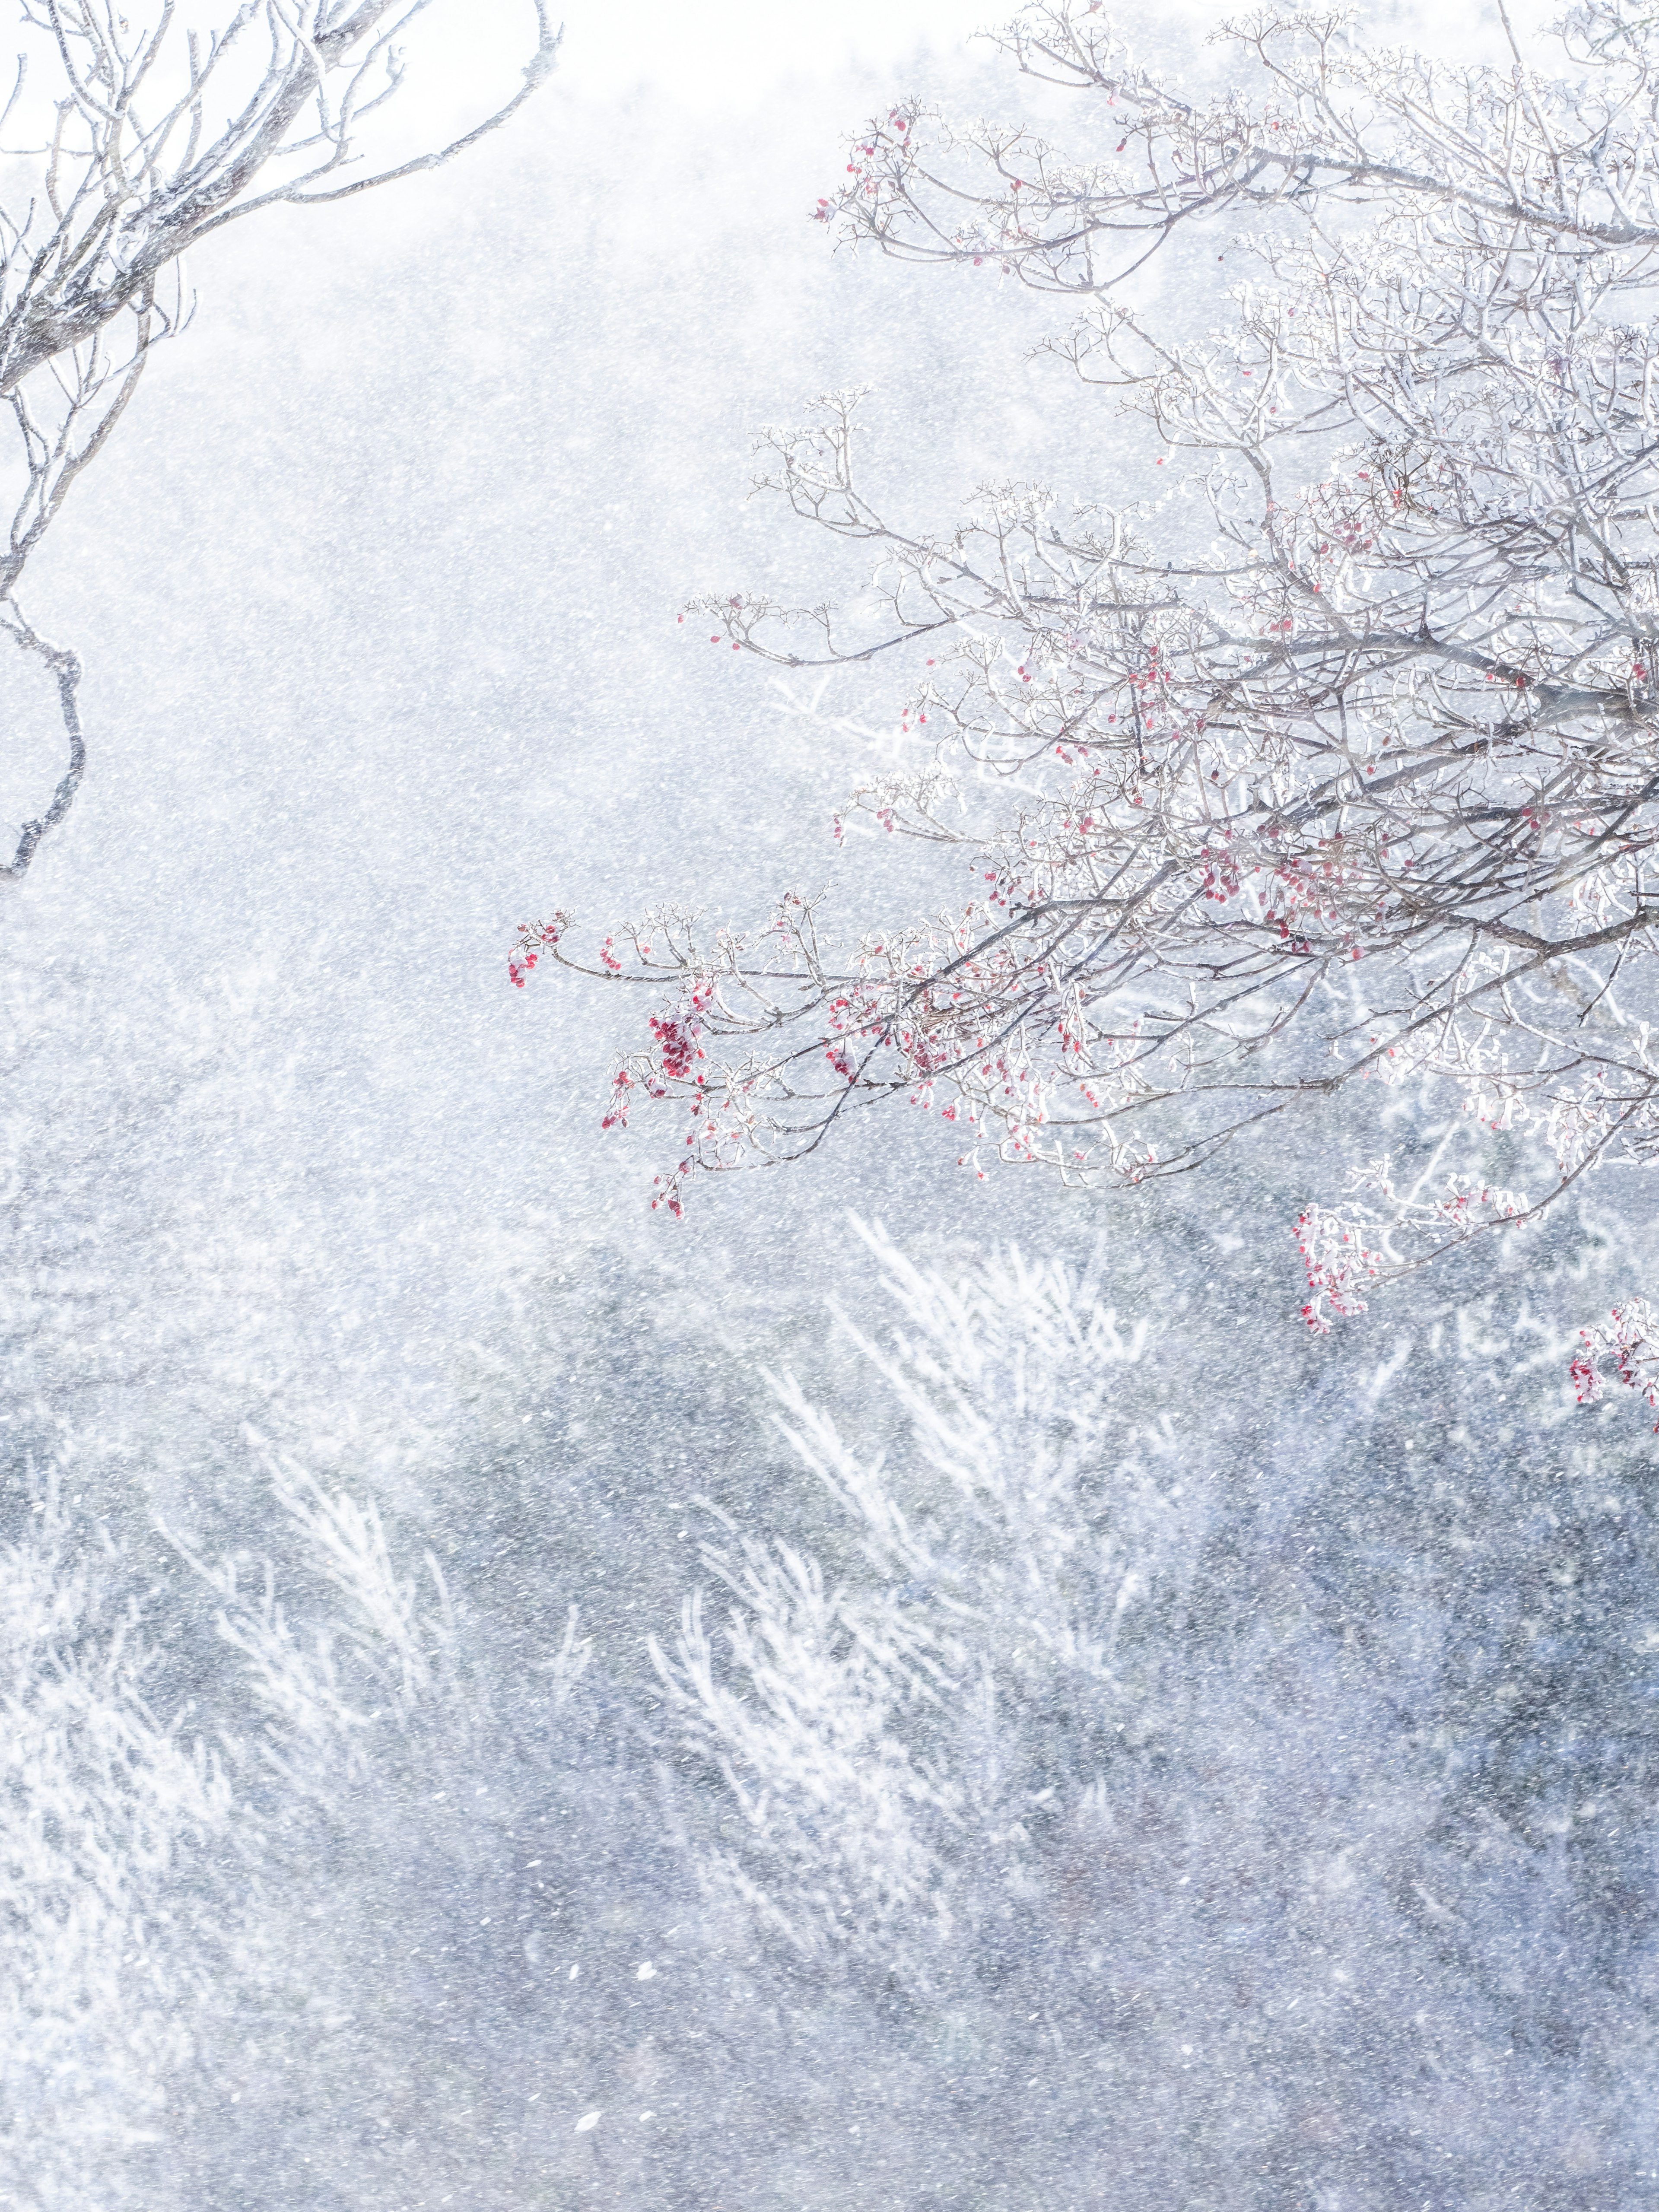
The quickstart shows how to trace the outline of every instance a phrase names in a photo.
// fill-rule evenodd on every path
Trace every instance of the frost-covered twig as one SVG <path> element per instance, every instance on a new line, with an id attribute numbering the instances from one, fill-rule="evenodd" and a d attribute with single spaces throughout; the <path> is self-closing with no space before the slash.
<path id="1" fill-rule="evenodd" d="M 9 157 L 34 166 L 0 210 L 0 396 L 15 428 L 9 538 L 0 544 L 0 624 L 43 659 L 58 684 L 70 763 L 47 806 L 21 826 L 0 879 L 21 879 L 43 840 L 70 809 L 84 767 L 85 746 L 75 694 L 80 667 L 72 652 L 44 644 L 16 608 L 15 594 L 24 568 L 81 471 L 98 454 L 133 393 L 155 345 L 181 330 L 191 313 L 182 257 L 214 233 L 263 208 L 337 200 L 445 163 L 507 121 L 550 74 L 560 39 L 544 0 L 533 0 L 533 48 L 519 87 L 477 125 L 429 152 L 364 172 L 366 120 L 401 89 L 406 69 L 401 34 L 434 0 L 297 0 L 297 4 L 236 5 L 216 27 L 183 26 L 172 5 L 133 1 L 128 14 L 98 0 L 25 0 L 21 15 L 26 46 L 3 120 Z"/>
<path id="2" fill-rule="evenodd" d="M 1659 1318 L 1647 1300 L 1638 1297 L 1611 1309 L 1607 1321 L 1582 1329 L 1580 1349 L 1571 1362 L 1571 1376 L 1579 1404 L 1591 1403 L 1608 1381 L 1638 1390 L 1653 1409 L 1659 1410 Z"/>
<path id="3" fill-rule="evenodd" d="M 1070 500 L 1042 485 L 993 479 L 951 529 L 913 528 L 870 482 L 858 392 L 828 392 L 804 422 L 762 433 L 763 483 L 805 520 L 870 556 L 868 593 L 847 610 L 723 590 L 690 603 L 711 641 L 789 671 L 905 661 L 896 713 L 911 757 L 851 802 L 881 832 L 955 849 L 962 896 L 897 927 L 845 920 L 805 886 L 781 896 L 759 931 L 662 915 L 588 949 L 562 920 L 553 959 L 656 992 L 651 1032 L 621 1063 L 611 1121 L 644 1107 L 668 1123 L 660 1196 L 677 1210 L 689 1176 L 810 1153 L 856 1109 L 907 1102 L 945 1121 L 962 1163 L 1036 1162 L 1069 1182 L 1133 1183 L 1202 1166 L 1236 1138 L 1367 1082 L 1442 1084 L 1464 1103 L 1472 1146 L 1500 1132 L 1530 1140 L 1554 1165 L 1535 1214 L 1603 1164 L 1659 1159 L 1659 338 L 1647 306 L 1659 264 L 1659 24 L 1620 0 L 1588 0 L 1559 23 L 1554 75 L 1503 49 L 1491 65 L 1451 69 L 1305 10 L 1267 14 L 1223 31 L 1245 74 L 1222 98 L 1200 97 L 1137 64 L 1095 5 L 1034 0 L 998 38 L 1018 67 L 1073 89 L 1108 131 L 1104 147 L 1068 155 L 1025 126 L 959 126 L 908 100 L 872 118 L 819 217 L 851 243 L 1075 300 L 1082 319 L 1054 349 L 1140 422 L 1142 447 L 1115 447 L 1112 485 Z M 1205 246 L 1218 325 L 1190 339 L 1129 302 L 1118 281 L 1175 238 Z M 1318 1316 L 1354 1310 L 1356 1273 L 1315 1209 Z M 1477 1218 L 1480 1158 L 1456 1194 L 1458 1243 Z"/>

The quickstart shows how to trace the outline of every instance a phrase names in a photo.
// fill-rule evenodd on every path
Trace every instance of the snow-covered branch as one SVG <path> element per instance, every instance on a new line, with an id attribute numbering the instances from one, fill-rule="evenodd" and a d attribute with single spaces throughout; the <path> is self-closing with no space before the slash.
<path id="1" fill-rule="evenodd" d="M 76 697 L 81 665 L 71 650 L 46 642 L 22 616 L 15 596 L 26 566 L 82 471 L 95 458 L 130 401 L 155 344 L 182 329 L 192 310 L 182 258 L 210 234 L 258 210 L 341 198 L 447 162 L 508 120 L 551 73 L 560 38 L 544 0 L 533 0 L 532 52 L 518 87 L 472 130 L 418 156 L 363 168 L 374 139 L 363 125 L 404 83 L 404 33 L 434 0 L 303 0 L 303 4 L 238 4 L 217 28 L 185 28 L 171 0 L 132 0 L 129 14 L 95 0 L 26 0 L 21 15 L 26 43 L 0 125 L 4 155 L 27 167 L 21 195 L 0 201 L 0 400 L 13 416 L 9 535 L 0 544 L 0 623 L 56 680 L 68 744 L 69 763 L 47 805 L 18 829 L 0 879 L 20 880 L 44 838 L 69 812 L 84 770 L 86 748 Z"/>
<path id="2" fill-rule="evenodd" d="M 957 131 L 904 102 L 856 141 L 852 178 L 822 211 L 845 238 L 915 259 L 1000 265 L 1037 288 L 1088 295 L 1062 353 L 1141 424 L 1139 493 L 1070 501 L 1040 486 L 994 483 L 945 532 L 911 529 L 866 478 L 856 392 L 828 395 L 804 426 L 764 433 L 763 483 L 813 524 L 871 552 L 870 593 L 848 611 L 713 593 L 688 608 L 716 641 L 787 668 L 905 658 L 902 724 L 915 764 L 856 794 L 848 817 L 959 854 L 963 895 L 905 927 L 848 931 L 823 896 L 791 892 L 757 934 L 671 918 L 585 951 L 562 923 L 555 958 L 622 979 L 667 981 L 672 996 L 618 1075 L 618 1109 L 648 1101 L 684 1127 L 664 1182 L 673 1204 L 688 1174 L 811 1152 L 852 1108 L 907 1101 L 948 1121 L 964 1163 L 1039 1162 L 1068 1182 L 1133 1182 L 1200 1165 L 1240 1134 L 1363 1082 L 1447 1084 L 1468 1112 L 1471 1158 L 1435 1250 L 1544 1210 L 1597 1167 L 1659 1158 L 1659 382 L 1648 294 L 1659 271 L 1654 131 L 1659 32 L 1614 4 L 1570 15 L 1559 77 L 1514 63 L 1465 70 L 1363 44 L 1337 20 L 1294 14 L 1227 33 L 1258 82 L 1205 106 L 1133 67 L 1091 7 L 1036 0 L 1001 40 L 1018 62 L 1121 116 L 1122 144 L 1099 163 L 1068 161 L 1018 129 Z M 1252 231 L 1216 230 L 1213 333 L 1184 337 L 1112 294 L 1113 271 L 1183 228 L 1249 215 Z M 1555 1171 L 1530 1208 L 1474 1204 L 1492 1131 L 1531 1140 Z"/>

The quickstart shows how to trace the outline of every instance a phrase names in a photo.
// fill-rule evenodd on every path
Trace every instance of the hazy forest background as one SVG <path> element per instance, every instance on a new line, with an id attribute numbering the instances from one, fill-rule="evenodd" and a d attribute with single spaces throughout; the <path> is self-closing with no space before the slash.
<path id="1" fill-rule="evenodd" d="M 676 623 L 690 592 L 727 584 L 812 593 L 823 552 L 747 489 L 747 433 L 825 387 L 871 383 L 878 460 L 923 507 L 1009 473 L 1098 489 L 1144 461 L 1101 404 L 1030 353 L 1044 311 L 1013 288 L 834 254 L 806 216 L 860 118 L 902 88 L 971 113 L 1036 106 L 956 0 L 706 9 L 573 3 L 558 76 L 510 128 L 453 167 L 356 203 L 227 234 L 194 258 L 198 324 L 164 352 L 42 556 L 34 601 L 82 652 L 94 763 L 75 812 L 4 908 L 0 1616 L 0 2203 L 21 2212 L 407 2212 L 455 2206 L 1176 2208 L 1627 2208 L 1657 2200 L 1653 1744 L 1659 1651 L 1654 1443 L 1634 1402 L 1574 1410 L 1566 1351 L 1585 1316 L 1645 1277 L 1650 1200 L 1611 1179 L 1543 1234 L 1412 1283 L 1323 1342 L 1301 1330 L 1291 1219 L 1323 1141 L 1303 1126 L 1198 1179 L 1120 1199 L 960 1174 L 936 1125 L 887 1121 L 789 1173 L 708 1181 L 679 1224 L 649 1213 L 650 1142 L 599 1134 L 620 1017 L 600 988 L 507 988 L 514 925 L 554 902 L 608 921 L 670 896 L 750 908 L 828 837 L 830 811 L 878 755 L 896 694 L 882 670 L 787 689 Z M 513 70 L 524 27 L 507 6 L 455 14 L 415 122 L 439 132 Z M 20 814 L 56 755 L 28 665 L 0 656 L 9 751 L 0 809 Z M 1479 6 L 1369 15 L 1374 33 L 1478 50 L 1493 26 Z M 1215 10 L 1122 10 L 1152 59 L 1188 53 Z M 1390 1097 L 1400 1143 L 1434 1103 Z"/>

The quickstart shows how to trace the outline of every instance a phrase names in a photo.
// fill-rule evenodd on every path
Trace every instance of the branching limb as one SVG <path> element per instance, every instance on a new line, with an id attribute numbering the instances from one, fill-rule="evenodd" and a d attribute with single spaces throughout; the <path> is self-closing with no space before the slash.
<path id="1" fill-rule="evenodd" d="M 1407 1271 L 1475 1236 L 1518 1232 L 1601 1166 L 1659 1161 L 1659 914 L 1650 891 L 1659 830 L 1659 26 L 1607 0 L 1565 19 L 1565 74 L 1552 79 L 1514 62 L 1462 70 L 1352 39 L 1332 17 L 1267 15 L 1225 32 L 1255 82 L 1211 102 L 1179 95 L 1134 65 L 1093 6 L 1037 0 L 999 38 L 1018 67 L 1075 89 L 1121 137 L 1107 155 L 1073 161 L 1018 127 L 958 129 L 903 100 L 859 135 L 848 184 L 818 210 L 843 239 L 910 260 L 1000 269 L 1036 289 L 1086 296 L 1087 318 L 1061 350 L 1144 427 L 1143 496 L 1066 504 L 1042 486 L 990 483 L 946 532 L 909 530 L 866 483 L 853 393 L 830 394 L 802 429 L 765 432 L 763 489 L 872 559 L 866 592 L 843 610 L 716 592 L 691 603 L 715 642 L 787 667 L 913 660 L 896 717 L 907 769 L 877 780 L 836 820 L 958 851 L 962 896 L 932 919 L 832 938 L 823 901 L 787 896 L 761 933 L 623 930 L 584 963 L 561 921 L 557 959 L 675 991 L 617 1075 L 613 1122 L 641 1103 L 683 1118 L 669 1199 L 692 1173 L 800 1157 L 856 1107 L 906 1099 L 951 1123 L 964 1164 L 1025 1161 L 1083 1184 L 1189 1171 L 1248 1130 L 1363 1082 L 1442 1088 L 1464 1108 L 1451 1180 L 1426 1197 L 1371 1175 L 1363 1206 L 1304 1212 L 1311 1320 L 1358 1308 L 1355 1285 Z M 1176 228 L 1230 216 L 1255 228 L 1225 239 L 1216 332 L 1182 341 L 1104 293 Z M 1480 1155 L 1502 1137 L 1528 1139 L 1553 1166 L 1536 1202 L 1507 1197 Z"/>
<path id="2" fill-rule="evenodd" d="M 404 82 L 401 35 L 435 0 L 245 0 L 216 31 L 179 30 L 173 0 L 126 16 L 99 0 L 27 0 L 21 17 L 47 67 L 31 73 L 24 53 L 0 125 L 17 126 L 43 163 L 37 192 L 26 207 L 0 209 L 0 398 L 9 405 L 17 434 L 13 528 L 0 564 L 0 617 L 28 649 L 42 651 L 59 678 L 72 762 L 46 811 L 27 824 L 5 877 L 16 881 L 72 802 L 85 758 L 68 654 L 41 646 L 11 599 L 25 566 L 81 471 L 97 456 L 131 398 L 155 344 L 180 330 L 190 316 L 182 257 L 217 228 L 271 205 L 342 198 L 447 163 L 509 120 L 551 73 L 562 35 L 544 0 L 532 0 L 534 46 L 518 88 L 479 123 L 444 146 L 340 183 L 340 173 L 367 156 L 360 132 Z"/>

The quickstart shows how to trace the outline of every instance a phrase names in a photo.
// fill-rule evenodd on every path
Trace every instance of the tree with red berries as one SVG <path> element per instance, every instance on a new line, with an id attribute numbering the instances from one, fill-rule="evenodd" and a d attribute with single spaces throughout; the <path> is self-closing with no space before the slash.
<path id="1" fill-rule="evenodd" d="M 804 518 L 872 556 L 872 596 L 854 608 L 790 608 L 754 593 L 694 601 L 714 637 L 787 669 L 906 659 L 910 768 L 855 794 L 853 819 L 959 853 L 967 887 L 947 911 L 900 931 L 836 933 L 823 901 L 787 893 L 757 935 L 657 914 L 583 955 L 560 916 L 522 933 L 514 979 L 538 956 L 665 989 L 648 1042 L 618 1072 L 612 1119 L 649 1102 L 678 1139 L 659 1194 L 675 1209 L 690 1174 L 811 1152 L 852 1109 L 908 1100 L 951 1121 L 963 1159 L 1041 1162 L 1066 1181 L 1132 1182 L 1201 1165 L 1244 1132 L 1368 1081 L 1449 1083 L 1464 1109 L 1426 1175 L 1356 1169 L 1352 1196 L 1302 1216 L 1310 1325 L 1363 1309 L 1364 1288 L 1467 1240 L 1537 1218 L 1600 1164 L 1645 1163 L 1659 1151 L 1659 336 L 1647 290 L 1659 279 L 1659 27 L 1619 0 L 1588 0 L 1561 20 L 1551 74 L 1520 50 L 1474 68 L 1367 46 L 1339 15 L 1267 13 L 1218 33 L 1244 67 L 1235 89 L 1199 100 L 1135 64 L 1094 4 L 1036 0 L 997 40 L 1021 70 L 1110 115 L 1105 152 L 1073 159 L 1024 126 L 958 128 L 916 102 L 897 104 L 853 142 L 850 176 L 817 215 L 840 240 L 912 262 L 995 272 L 1079 311 L 1053 349 L 1141 425 L 1146 496 L 1117 504 L 994 484 L 943 535 L 910 529 L 865 486 L 855 397 L 829 397 L 804 428 L 765 434 L 766 483 Z M 1130 278 L 1159 250 L 1201 254 L 1223 326 L 1182 338 L 1135 304 Z M 1490 1179 L 1493 1132 L 1536 1139 L 1551 1168 L 1532 1199 Z"/>
<path id="2" fill-rule="evenodd" d="M 217 29 L 181 27 L 173 0 L 127 0 L 128 14 L 102 0 L 22 0 L 22 51 L 3 115 L 8 155 L 33 165 L 0 207 L 0 400 L 16 429 L 9 459 L 10 529 L 0 545 L 0 623 L 56 680 L 68 744 L 68 764 L 47 805 L 21 827 L 0 878 L 21 878 L 42 839 L 67 815 L 84 772 L 86 749 L 77 703 L 78 656 L 42 637 L 22 612 L 16 593 L 24 569 L 79 474 L 96 457 L 131 398 L 155 345 L 179 330 L 191 312 L 182 257 L 212 234 L 262 209 L 337 201 L 445 163 L 507 121 L 550 73 L 560 37 L 544 0 L 531 0 L 532 51 L 518 88 L 476 126 L 442 147 L 375 164 L 364 126 L 404 82 L 404 35 L 430 0 L 276 0 L 234 6 Z"/>

